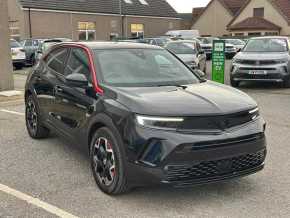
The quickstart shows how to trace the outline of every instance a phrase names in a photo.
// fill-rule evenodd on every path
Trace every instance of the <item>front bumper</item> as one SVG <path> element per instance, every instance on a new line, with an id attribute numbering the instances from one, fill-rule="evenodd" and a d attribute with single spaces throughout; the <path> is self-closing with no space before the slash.
<path id="1" fill-rule="evenodd" d="M 20 64 L 24 65 L 26 63 L 26 59 L 13 59 L 12 61 L 13 65 L 17 65 L 18 64 L 19 65 Z"/>
<path id="2" fill-rule="evenodd" d="M 259 120 L 229 132 L 225 132 L 219 135 L 203 134 L 187 134 L 142 128 L 137 128 L 137 135 L 139 136 L 138 143 L 146 145 L 138 152 L 136 160 L 134 155 L 129 155 L 129 173 L 128 177 L 130 182 L 136 185 L 159 184 L 166 184 L 178 187 L 194 185 L 215 182 L 245 176 L 256 172 L 263 169 L 266 156 L 266 139 L 264 133 L 264 121 Z"/>
<path id="3" fill-rule="evenodd" d="M 234 64 L 231 68 L 231 76 L 232 80 L 237 81 L 253 81 L 274 82 L 282 82 L 288 79 L 290 79 L 290 76 L 287 65 L 283 64 L 274 65 L 268 66 L 270 65 L 262 66 L 252 66 L 246 65 Z M 260 74 L 254 74 L 251 72 L 256 72 L 254 71 L 261 72 Z"/>

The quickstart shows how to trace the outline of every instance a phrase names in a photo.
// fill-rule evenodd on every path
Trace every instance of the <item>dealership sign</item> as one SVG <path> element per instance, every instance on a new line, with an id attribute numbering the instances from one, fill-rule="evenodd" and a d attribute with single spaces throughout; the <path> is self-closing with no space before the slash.
<path id="1" fill-rule="evenodd" d="M 225 64 L 225 41 L 221 40 L 215 40 L 213 41 L 212 60 L 212 80 L 220 83 L 224 84 L 224 80 Z"/>

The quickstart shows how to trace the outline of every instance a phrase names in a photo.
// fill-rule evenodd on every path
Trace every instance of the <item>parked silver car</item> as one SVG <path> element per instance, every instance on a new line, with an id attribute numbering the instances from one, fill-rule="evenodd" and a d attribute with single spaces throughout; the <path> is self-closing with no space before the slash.
<path id="1" fill-rule="evenodd" d="M 244 47 L 246 44 L 246 42 L 240 39 L 225 39 L 225 41 L 227 44 L 231 44 L 234 45 L 237 50 L 238 51 L 239 51 L 244 48 Z"/>
<path id="2" fill-rule="evenodd" d="M 215 40 L 220 40 L 219 38 L 213 37 L 198 37 L 197 39 L 201 41 L 201 45 L 206 54 L 207 58 L 207 59 L 211 59 L 212 53 L 212 48 L 214 39 Z M 236 54 L 238 50 L 234 45 L 225 41 L 226 42 L 225 55 L 227 59 L 232 59 Z"/>
<path id="3" fill-rule="evenodd" d="M 231 72 L 230 76 L 232 86 L 237 87 L 241 81 L 262 81 L 277 82 L 281 83 L 286 87 L 290 87 L 290 64 L 289 43 L 289 39 L 286 37 L 257 37 L 249 40 L 244 48 L 234 58 L 232 62 Z"/>
<path id="4" fill-rule="evenodd" d="M 180 40 L 178 41 L 173 41 L 166 44 L 165 48 L 172 52 L 173 53 L 177 56 L 188 66 L 193 69 L 198 69 L 206 73 L 206 55 L 201 46 L 198 42 L 190 40 Z"/>

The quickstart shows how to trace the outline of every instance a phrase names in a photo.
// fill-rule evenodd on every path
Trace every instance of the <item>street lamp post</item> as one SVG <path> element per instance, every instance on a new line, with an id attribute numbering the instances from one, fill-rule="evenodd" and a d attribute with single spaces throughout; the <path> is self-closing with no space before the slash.
<path id="1" fill-rule="evenodd" d="M 14 86 L 12 70 L 11 52 L 10 49 L 10 37 L 8 25 L 8 0 L 0 0 L 0 91 L 7 90 L 12 90 Z"/>
<path id="2" fill-rule="evenodd" d="M 120 21 L 120 27 L 121 37 L 123 38 L 124 33 L 123 20 L 123 13 L 122 0 L 119 0 L 119 7 Z"/>

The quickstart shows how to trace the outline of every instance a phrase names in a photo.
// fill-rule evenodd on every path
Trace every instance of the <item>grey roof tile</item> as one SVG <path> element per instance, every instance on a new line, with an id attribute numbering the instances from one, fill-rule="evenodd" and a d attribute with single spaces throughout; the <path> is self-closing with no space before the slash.
<path id="1" fill-rule="evenodd" d="M 46 9 L 51 10 L 58 10 L 73 11 L 82 12 L 99 13 L 118 14 L 120 13 L 119 0 L 18 0 L 22 7 L 25 8 Z M 123 12 L 123 14 L 130 15 L 148 16 L 167 17 L 178 17 L 177 13 L 170 5 L 166 0 L 146 0 L 148 5 L 141 4 L 139 0 L 130 0 L 134 3 L 131 4 L 125 3 L 124 0 L 121 0 Z"/>

